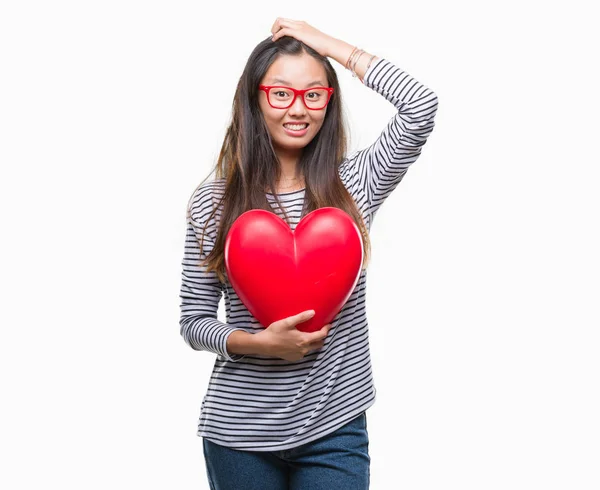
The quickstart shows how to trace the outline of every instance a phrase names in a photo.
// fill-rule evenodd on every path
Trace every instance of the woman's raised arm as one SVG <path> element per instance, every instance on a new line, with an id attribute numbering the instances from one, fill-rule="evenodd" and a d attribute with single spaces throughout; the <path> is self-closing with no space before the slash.
<path id="1" fill-rule="evenodd" d="M 426 141 L 433 130 L 438 103 L 437 96 L 432 90 L 386 59 L 375 56 L 365 52 L 359 57 L 360 51 L 355 51 L 355 46 L 325 34 L 305 22 L 282 18 L 277 18 L 272 28 L 274 41 L 282 36 L 291 36 L 303 42 L 324 56 L 331 57 L 346 68 L 350 58 L 350 67 L 365 85 L 378 93 L 395 106 L 397 112 L 384 128 L 377 140 L 368 147 L 353 154 L 342 164 L 357 174 L 357 178 L 367 198 L 369 208 L 366 212 L 372 217 L 403 178 L 409 166 L 417 160 Z"/>

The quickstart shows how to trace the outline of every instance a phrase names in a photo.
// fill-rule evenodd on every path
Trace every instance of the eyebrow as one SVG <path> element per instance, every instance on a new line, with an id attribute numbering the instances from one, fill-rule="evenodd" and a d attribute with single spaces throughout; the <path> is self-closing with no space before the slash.
<path id="1" fill-rule="evenodd" d="M 317 85 L 320 86 L 325 86 L 325 84 L 319 80 L 317 80 L 311 82 L 306 85 L 307 88 L 313 86 Z M 272 78 L 270 83 L 282 83 L 286 85 L 291 85 L 286 81 L 280 78 Z"/>

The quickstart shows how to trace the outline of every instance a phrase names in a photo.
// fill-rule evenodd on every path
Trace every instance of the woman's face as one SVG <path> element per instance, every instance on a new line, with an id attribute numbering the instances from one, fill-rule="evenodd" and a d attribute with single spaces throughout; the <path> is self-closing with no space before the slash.
<path id="1" fill-rule="evenodd" d="M 284 109 L 273 108 L 269 105 L 266 92 L 261 90 L 259 94 L 259 104 L 272 139 L 275 149 L 294 150 L 304 148 L 316 135 L 322 126 L 328 106 L 320 110 L 309 110 L 305 105 L 301 97 L 297 96 L 291 107 Z M 264 85 L 278 85 L 291 87 L 297 89 L 304 89 L 317 86 L 328 87 L 326 72 L 323 66 L 316 59 L 309 55 L 304 54 L 300 55 L 283 55 L 276 59 L 269 68 L 260 83 Z M 294 122 L 303 123 L 308 123 L 307 131 L 295 134 L 286 130 L 285 124 Z"/>

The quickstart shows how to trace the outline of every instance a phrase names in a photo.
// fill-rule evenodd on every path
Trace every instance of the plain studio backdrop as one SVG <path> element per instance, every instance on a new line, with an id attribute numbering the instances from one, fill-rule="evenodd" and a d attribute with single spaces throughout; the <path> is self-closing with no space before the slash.
<path id="1" fill-rule="evenodd" d="M 236 84 L 252 48 L 267 36 L 277 16 L 306 21 L 321 31 L 393 62 L 436 92 L 440 101 L 434 130 L 416 163 L 379 211 L 372 226 L 373 259 L 368 274 L 367 310 L 377 400 L 368 411 L 372 489 L 600 489 L 599 230 L 598 88 L 596 23 L 586 2 L 508 2 L 492 4 L 472 1 L 444 2 L 218 2 L 113 0 L 100 2 L 3 2 L 0 8 L 0 135 L 2 239 L 1 270 L 2 290 L 0 358 L 2 395 L 0 487 L 7 489 L 207 489 L 201 438 L 196 436 L 196 424 L 215 355 L 188 348 L 179 334 L 179 287 L 185 235 L 185 210 L 192 191 L 213 167 L 228 123 Z M 338 73 L 351 130 L 350 152 L 374 142 L 396 109 L 332 59 Z"/>

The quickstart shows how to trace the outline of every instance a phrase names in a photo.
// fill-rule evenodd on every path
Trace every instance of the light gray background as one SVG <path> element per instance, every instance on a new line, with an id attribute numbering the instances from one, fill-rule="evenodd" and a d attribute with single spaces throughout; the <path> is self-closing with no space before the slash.
<path id="1" fill-rule="evenodd" d="M 201 440 L 194 434 L 201 403 L 215 355 L 191 350 L 179 336 L 179 290 L 188 197 L 214 164 L 229 120 L 235 86 L 250 51 L 267 36 L 277 16 L 307 21 L 320 30 L 390 60 L 433 89 L 440 98 L 436 126 L 419 159 L 380 210 L 372 228 L 373 259 L 370 267 L 367 302 L 377 401 L 368 412 L 373 489 L 596 489 L 600 487 L 599 313 L 598 122 L 597 24 L 586 2 L 362 2 L 211 2 L 209 11 L 196 1 L 5 1 L 0 8 L 0 135 L 2 247 L 0 258 L 2 289 L 0 359 L 2 394 L 0 487 L 14 489 L 207 489 Z M 394 107 L 333 61 L 339 74 L 352 131 L 351 151 L 372 143 L 395 112 Z"/>

